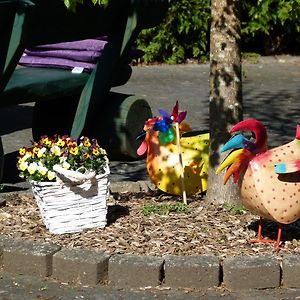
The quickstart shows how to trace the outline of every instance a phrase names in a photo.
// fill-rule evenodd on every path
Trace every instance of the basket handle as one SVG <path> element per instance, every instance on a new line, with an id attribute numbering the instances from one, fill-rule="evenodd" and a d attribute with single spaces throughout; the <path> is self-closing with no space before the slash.
<path id="1" fill-rule="evenodd" d="M 92 171 L 88 171 L 87 173 L 85 168 L 85 173 L 83 173 L 79 172 L 80 168 L 76 171 L 72 170 L 68 170 L 59 165 L 54 165 L 53 168 L 57 175 L 62 181 L 66 181 L 66 179 L 73 184 L 76 185 L 80 184 L 86 181 L 90 180 L 96 176 L 96 172 Z"/>

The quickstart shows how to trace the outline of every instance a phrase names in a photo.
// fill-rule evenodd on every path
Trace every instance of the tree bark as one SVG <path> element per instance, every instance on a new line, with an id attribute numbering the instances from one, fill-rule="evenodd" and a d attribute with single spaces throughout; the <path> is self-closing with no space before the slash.
<path id="1" fill-rule="evenodd" d="M 206 199 L 210 202 L 217 202 L 221 203 L 228 202 L 235 203 L 239 202 L 238 190 L 237 186 L 230 180 L 225 186 L 223 183 L 224 172 L 218 175 L 215 174 L 217 166 L 224 160 L 225 154 L 220 154 L 219 149 L 230 137 L 228 131 L 233 125 L 242 120 L 242 88 L 241 67 L 240 44 L 240 0 L 212 0 L 211 5 L 211 12 L 212 16 L 210 34 L 210 75 L 209 79 L 210 91 L 209 107 L 210 113 L 210 164 L 208 178 L 208 189 Z"/>

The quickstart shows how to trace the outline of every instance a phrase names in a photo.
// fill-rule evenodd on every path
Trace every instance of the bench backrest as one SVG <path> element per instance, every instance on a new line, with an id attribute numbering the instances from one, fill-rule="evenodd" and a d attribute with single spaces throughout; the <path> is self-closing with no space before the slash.
<path id="1" fill-rule="evenodd" d="M 35 45 L 77 40 L 108 35 L 108 43 L 94 70 L 87 81 L 82 92 L 75 117 L 71 135 L 78 138 L 85 125 L 88 115 L 93 115 L 94 107 L 103 101 L 112 84 L 114 74 L 118 69 L 118 65 L 128 57 L 128 51 L 142 29 L 152 27 L 161 22 L 167 11 L 168 5 L 168 0 L 110 0 L 109 5 L 105 8 L 92 4 L 91 0 L 85 0 L 83 5 L 78 7 L 76 13 L 67 10 L 62 0 L 0 0 L 0 41 L 1 45 L 0 60 L 0 93 L 3 91 L 17 64 L 25 48 Z"/>

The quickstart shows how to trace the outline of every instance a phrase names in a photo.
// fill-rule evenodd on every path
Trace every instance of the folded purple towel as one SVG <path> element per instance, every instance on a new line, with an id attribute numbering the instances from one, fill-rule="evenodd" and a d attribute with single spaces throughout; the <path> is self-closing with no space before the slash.
<path id="1" fill-rule="evenodd" d="M 77 41 L 58 43 L 53 44 L 39 45 L 31 48 L 25 49 L 24 53 L 19 62 L 20 65 L 31 67 L 36 67 L 72 69 L 75 67 L 82 67 L 87 72 L 91 72 L 96 64 L 97 60 L 102 54 L 107 43 L 106 36 L 98 39 L 88 39 Z M 141 58 L 144 54 L 144 52 L 134 47 L 132 47 L 129 52 L 128 63 L 133 59 Z"/>
<path id="2" fill-rule="evenodd" d="M 96 63 L 96 62 L 98 58 L 102 53 L 102 49 L 101 51 L 81 50 L 41 50 L 43 51 L 36 49 L 25 49 L 24 53 L 28 55 L 28 56 L 49 57 L 54 57 L 58 58 L 69 59 L 77 61 L 87 62 L 92 63 Z"/>
<path id="3" fill-rule="evenodd" d="M 84 71 L 88 72 L 92 71 L 95 65 L 95 64 L 92 63 L 76 61 L 68 59 L 52 57 L 43 57 L 33 56 L 23 55 L 20 60 L 18 64 L 29 67 L 38 67 L 55 68 L 68 69 L 72 69 L 75 67 L 79 67 L 84 68 Z"/>
<path id="4" fill-rule="evenodd" d="M 104 38 L 94 39 L 88 39 L 76 41 L 51 44 L 39 45 L 34 47 L 34 49 L 45 50 L 79 50 L 98 51 L 102 51 L 107 43 L 107 41 L 105 37 Z"/>

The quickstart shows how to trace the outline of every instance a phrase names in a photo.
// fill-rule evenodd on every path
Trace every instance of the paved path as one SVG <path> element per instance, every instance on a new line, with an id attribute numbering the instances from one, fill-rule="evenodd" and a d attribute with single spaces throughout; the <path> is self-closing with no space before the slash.
<path id="1" fill-rule="evenodd" d="M 5 274 L 0 279 L 0 300 L 197 300 L 201 299 L 210 300 L 291 300 L 300 299 L 300 289 L 284 289 L 250 290 L 244 290 L 233 292 L 227 291 L 220 289 L 213 289 L 200 291 L 168 289 L 158 289 L 154 288 L 150 289 L 127 290 L 108 288 L 104 286 L 84 287 L 61 284 L 51 280 L 39 279 L 36 277 L 24 276 L 12 276 Z"/>
<path id="2" fill-rule="evenodd" d="M 243 84 L 244 118 L 252 117 L 259 119 L 266 125 L 269 136 L 269 145 L 274 146 L 282 144 L 294 138 L 296 124 L 300 122 L 300 109 L 299 105 L 300 93 L 300 57 L 282 56 L 278 57 L 267 57 L 261 58 L 258 64 L 243 64 Z M 161 108 L 170 111 L 178 99 L 181 110 L 187 110 L 188 114 L 186 119 L 195 130 L 208 129 L 209 68 L 209 64 L 188 64 L 186 65 L 166 65 L 133 67 L 133 73 L 127 84 L 114 89 L 116 91 L 141 95 L 149 101 L 154 115 L 158 114 L 157 109 Z M 15 163 L 16 151 L 21 147 L 28 144 L 31 137 L 31 126 L 32 104 L 0 109 L 0 134 L 3 138 L 4 150 L 6 154 L 6 165 L 4 177 L 4 182 L 7 187 L 25 187 L 26 183 L 21 182 L 16 174 Z M 139 180 L 148 180 L 144 160 L 135 162 L 111 162 L 111 182 L 133 182 Z"/>

